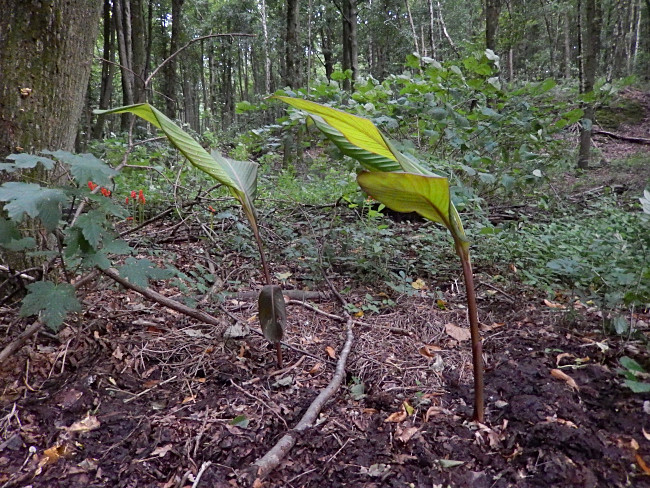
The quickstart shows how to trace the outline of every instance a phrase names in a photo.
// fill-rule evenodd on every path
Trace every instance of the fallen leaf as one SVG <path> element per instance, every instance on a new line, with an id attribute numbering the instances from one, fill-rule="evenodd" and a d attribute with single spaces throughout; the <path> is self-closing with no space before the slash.
<path id="1" fill-rule="evenodd" d="M 419 349 L 420 354 L 424 356 L 429 358 L 433 358 L 437 356 L 436 352 L 442 350 L 439 346 L 426 344 Z"/>
<path id="2" fill-rule="evenodd" d="M 418 431 L 419 429 L 416 427 L 408 427 L 410 428 L 403 429 L 396 433 L 395 438 L 400 441 L 406 444 Z"/>
<path id="3" fill-rule="evenodd" d="M 414 414 L 415 411 L 413 407 L 406 401 L 403 402 L 403 407 L 406 412 L 409 416 Z"/>
<path id="4" fill-rule="evenodd" d="M 486 325 L 482 327 L 482 330 L 485 331 L 490 331 L 504 326 L 507 324 L 504 322 L 499 323 L 495 322 L 490 325 Z"/>
<path id="5" fill-rule="evenodd" d="M 112 356 L 118 360 L 122 360 L 122 359 L 124 355 L 122 351 L 121 352 L 121 347 L 118 345 L 116 349 L 113 351 Z"/>
<path id="6" fill-rule="evenodd" d="M 650 441 L 650 434 L 647 433 L 643 427 L 642 429 L 643 434 L 645 438 L 645 439 Z"/>
<path id="7" fill-rule="evenodd" d="M 45 450 L 42 457 L 40 459 L 38 464 L 40 468 L 41 467 L 57 463 L 59 459 L 63 458 L 67 458 L 71 457 L 74 453 L 72 448 L 66 444 L 62 445 L 55 445 Z"/>
<path id="8" fill-rule="evenodd" d="M 96 416 L 88 416 L 83 419 L 74 423 L 66 429 L 70 432 L 75 432 L 79 433 L 84 432 L 88 432 L 96 429 L 100 427 L 100 423 Z"/>
<path id="9" fill-rule="evenodd" d="M 362 413 L 369 415 L 373 415 L 379 412 L 377 411 L 379 410 L 372 408 L 363 408 L 362 411 Z"/>
<path id="10" fill-rule="evenodd" d="M 323 363 L 319 362 L 318 362 L 309 370 L 308 374 L 312 375 L 313 376 L 320 372 L 321 371 L 323 367 Z"/>
<path id="11" fill-rule="evenodd" d="M 189 395 L 191 396 L 187 396 L 182 400 L 182 404 L 185 404 L 193 402 L 196 400 L 196 396 L 194 395 Z"/>
<path id="12" fill-rule="evenodd" d="M 408 416 L 406 412 L 402 407 L 402 409 L 389 415 L 385 420 L 384 422 L 399 423 L 405 421 L 408 417 Z"/>
<path id="13" fill-rule="evenodd" d="M 326 346 L 325 349 L 326 352 L 330 358 L 335 359 L 336 357 L 336 353 L 334 349 L 330 346 Z"/>
<path id="14" fill-rule="evenodd" d="M 644 474 L 649 475 L 650 475 L 650 469 L 638 452 L 636 453 L 635 454 L 635 458 L 639 467 L 643 470 Z"/>
<path id="15" fill-rule="evenodd" d="M 163 446 L 160 446 L 156 448 L 152 451 L 151 456 L 153 456 L 164 457 L 173 447 L 174 446 L 170 443 Z"/>
<path id="16" fill-rule="evenodd" d="M 575 380 L 562 371 L 558 369 L 552 369 L 551 374 L 554 378 L 559 379 L 564 381 L 573 389 L 579 392 L 579 388 Z"/>
<path id="17" fill-rule="evenodd" d="M 546 306 L 550 308 L 558 309 L 562 309 L 566 308 L 565 305 L 560 304 L 558 303 L 550 302 L 549 300 L 545 299 L 543 301 Z"/>
<path id="18" fill-rule="evenodd" d="M 355 313 L 354 312 L 354 316 L 358 318 L 362 318 L 364 316 L 364 312 L 361 310 L 360 310 Z"/>
<path id="19" fill-rule="evenodd" d="M 466 462 L 462 461 L 452 460 L 443 459 L 439 459 L 440 460 L 437 460 L 438 464 L 443 468 L 449 468 L 459 466 L 464 464 Z"/>
<path id="20" fill-rule="evenodd" d="M 559 366 L 562 359 L 574 357 L 573 354 L 569 353 L 560 353 L 556 358 L 556 366 Z"/>
<path id="21" fill-rule="evenodd" d="M 630 446 L 634 451 L 638 451 L 640 446 L 639 445 L 637 441 L 633 438 L 632 438 L 630 442 Z"/>
<path id="22" fill-rule="evenodd" d="M 460 342 L 468 340 L 471 338 L 471 333 L 469 329 L 463 328 L 451 323 L 447 323 L 445 326 L 445 332 L 451 337 L 456 340 Z"/>
<path id="23" fill-rule="evenodd" d="M 412 288 L 416 289 L 417 290 L 425 289 L 427 286 L 425 282 L 420 278 L 417 279 L 411 283 Z"/>
<path id="24" fill-rule="evenodd" d="M 263 483 L 261 479 L 260 478 L 256 478 L 253 483 L 252 488 L 261 488 L 263 487 Z"/>

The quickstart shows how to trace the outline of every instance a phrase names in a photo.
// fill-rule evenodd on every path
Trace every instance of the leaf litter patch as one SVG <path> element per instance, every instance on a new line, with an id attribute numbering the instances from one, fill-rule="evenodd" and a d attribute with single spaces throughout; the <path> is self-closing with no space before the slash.
<path id="1" fill-rule="evenodd" d="M 348 364 L 346 384 L 320 414 L 315 426 L 304 433 L 281 466 L 267 477 L 262 486 L 341 486 L 560 486 L 650 486 L 646 462 L 650 462 L 650 404 L 648 395 L 635 395 L 623 387 L 614 367 L 615 348 L 626 347 L 625 352 L 634 356 L 634 343 L 600 348 L 597 317 L 582 317 L 593 326 L 569 330 L 555 319 L 555 311 L 538 298 L 521 296 L 516 306 L 497 295 L 482 299 L 485 340 L 487 425 L 471 423 L 471 356 L 464 333 L 465 313 L 460 296 L 446 294 L 444 310 L 434 301 L 420 297 L 403 298 L 383 314 L 366 314 L 354 323 L 356 339 Z M 328 384 L 344 340 L 343 324 L 299 305 L 288 306 L 286 365 L 281 371 L 275 365 L 273 349 L 258 335 L 246 333 L 246 327 L 257 327 L 255 300 L 230 299 L 212 313 L 223 318 L 223 328 L 206 326 L 142 300 L 135 294 L 99 289 L 84 300 L 88 307 L 81 323 L 62 329 L 58 342 L 45 336 L 21 350 L 12 363 L 3 365 L 2 413 L 0 419 L 0 482 L 9 486 L 191 486 L 202 464 L 209 461 L 200 481 L 203 486 L 247 486 L 246 469 L 297 423 L 318 393 Z M 333 315 L 342 313 L 335 300 L 318 302 L 318 308 Z M 368 295 L 365 287 L 350 290 L 351 301 Z M 223 333 L 235 324 L 245 332 L 224 339 Z M 157 289 L 165 295 L 179 297 L 177 288 Z M 172 244 L 183 257 L 182 244 Z"/>

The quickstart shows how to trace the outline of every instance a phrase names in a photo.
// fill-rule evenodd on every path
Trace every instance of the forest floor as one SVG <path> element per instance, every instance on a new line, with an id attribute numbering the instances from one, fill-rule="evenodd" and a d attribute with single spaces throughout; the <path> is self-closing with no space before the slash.
<path id="1" fill-rule="evenodd" d="M 256 327 L 256 301 L 233 297 L 220 306 L 205 300 L 203 309 L 223 319 L 223 328 L 203 324 L 100 281 L 85 294 L 83 315 L 56 335 L 40 333 L 0 368 L 0 487 L 241 487 L 434 487 L 595 487 L 650 486 L 650 394 L 632 394 L 616 371 L 620 355 L 643 356 L 650 336 L 650 315 L 639 313 L 632 318 L 644 341 L 603 334 L 602 316 L 594 307 L 578 302 L 553 303 L 515 283 L 506 289 L 494 285 L 487 273 L 477 270 L 478 294 L 486 363 L 486 423 L 471 422 L 473 396 L 470 347 L 465 326 L 464 291 L 456 285 L 446 286 L 442 302 L 420 296 L 398 297 L 391 309 L 357 318 L 344 384 L 320 413 L 315 426 L 302 433 L 284 461 L 263 480 L 254 481 L 249 467 L 295 426 L 316 396 L 330 381 L 346 337 L 345 324 L 292 301 L 288 307 L 290 320 L 284 368 L 277 369 L 274 352 L 262 338 L 245 330 Z M 169 236 L 164 222 L 141 236 L 182 257 L 176 266 L 189 271 L 203 254 L 191 233 Z M 647 163 L 612 173 L 605 164 L 575 184 L 579 192 L 614 184 L 636 188 L 647 176 Z M 596 138 L 605 160 L 646 150 L 650 159 L 650 147 Z M 332 271 L 333 285 L 339 289 L 354 285 L 345 298 L 352 303 L 373 291 L 369 286 L 355 285 Z M 311 302 L 322 311 L 340 316 L 344 311 L 324 284 L 321 299 Z M 8 343 L 26 322 L 4 311 L 0 319 Z M 638 127 L 617 130 L 650 134 L 650 121 L 647 116 Z M 180 299 L 178 290 L 158 282 L 157 292 Z M 234 256 L 232 267 L 246 265 Z"/>

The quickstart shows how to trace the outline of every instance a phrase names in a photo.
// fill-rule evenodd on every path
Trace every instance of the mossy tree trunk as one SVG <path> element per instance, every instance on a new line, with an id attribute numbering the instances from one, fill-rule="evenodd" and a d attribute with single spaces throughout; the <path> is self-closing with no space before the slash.
<path id="1" fill-rule="evenodd" d="M 48 149 L 59 149 L 72 150 L 77 132 L 77 123 L 82 112 L 91 66 L 93 49 L 98 31 L 102 0 L 52 0 L 48 1 L 0 0 L 0 116 L 0 158 L 15 152 Z"/>

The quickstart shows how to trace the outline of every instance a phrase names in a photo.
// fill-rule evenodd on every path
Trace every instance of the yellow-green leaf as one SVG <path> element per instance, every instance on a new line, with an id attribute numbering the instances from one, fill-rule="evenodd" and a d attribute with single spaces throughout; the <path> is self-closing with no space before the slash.
<path id="1" fill-rule="evenodd" d="M 398 161 L 396 157 L 388 146 L 383 136 L 373 123 L 368 119 L 349 114 L 340 110 L 325 106 L 311 101 L 283 96 L 274 97 L 310 114 L 319 116 L 329 125 L 338 131 L 351 143 L 366 151 L 383 156 L 394 161 Z"/>
<path id="2" fill-rule="evenodd" d="M 395 173 L 363 172 L 358 175 L 357 180 L 362 189 L 371 196 L 391 209 L 400 212 L 416 212 L 424 218 L 442 224 L 451 232 L 455 239 L 466 242 L 466 238 L 456 210 L 450 199 L 448 180 L 442 177 L 407 173 Z"/>

